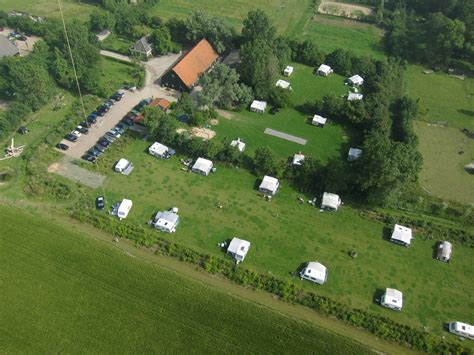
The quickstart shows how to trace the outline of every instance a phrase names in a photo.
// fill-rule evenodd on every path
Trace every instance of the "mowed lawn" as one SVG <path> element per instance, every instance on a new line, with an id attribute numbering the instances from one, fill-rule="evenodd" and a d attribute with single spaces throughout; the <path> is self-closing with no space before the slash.
<path id="1" fill-rule="evenodd" d="M 348 339 L 242 299 L 157 266 L 129 256 L 110 245 L 104 244 L 44 217 L 34 216 L 19 209 L 1 205 L 2 227 L 0 234 L 0 257 L 2 261 L 0 281 L 4 286 L 0 295 L 2 310 L 0 314 L 0 352 L 5 353 L 214 353 L 311 353 L 317 349 L 318 353 L 369 354 L 369 349 Z"/>
<path id="2" fill-rule="evenodd" d="M 0 0 L 0 9 L 7 12 L 13 10 L 23 11 L 35 15 L 47 17 L 59 17 L 60 13 L 57 0 Z M 61 6 L 66 19 L 67 20 L 72 20 L 76 18 L 83 20 L 88 20 L 89 16 L 96 7 L 87 3 L 73 0 L 61 0 Z"/>
<path id="3" fill-rule="evenodd" d="M 221 117 L 217 126 L 211 128 L 217 132 L 216 139 L 227 138 L 231 140 L 239 137 L 247 144 L 246 149 L 247 154 L 253 154 L 254 150 L 260 146 L 264 145 L 268 146 L 276 153 L 279 158 L 284 159 L 300 151 L 305 154 L 325 162 L 329 157 L 347 154 L 349 138 L 349 132 L 328 117 L 328 122 L 324 128 L 319 128 L 310 124 L 313 115 L 306 115 L 297 110 L 298 106 L 308 101 L 312 102 L 330 94 L 338 96 L 347 92 L 347 87 L 343 85 L 344 77 L 334 74 L 325 78 L 313 74 L 313 68 L 299 64 L 293 63 L 295 70 L 292 76 L 288 78 L 281 75 L 282 79 L 290 81 L 292 86 L 292 103 L 294 108 L 287 108 L 273 115 L 269 113 L 270 106 L 268 106 L 265 114 L 259 114 L 246 110 L 239 112 L 231 112 L 231 119 Z M 307 140 L 307 144 L 303 145 L 265 134 L 265 128 L 269 128 L 293 135 Z"/>
<path id="4" fill-rule="evenodd" d="M 218 243 L 236 236 L 249 240 L 252 244 L 249 254 L 243 265 L 264 272 L 272 273 L 286 279 L 291 279 L 307 289 L 352 305 L 372 311 L 415 326 L 425 325 L 437 333 L 442 333 L 442 323 L 454 319 L 464 319 L 470 321 L 474 316 L 474 306 L 471 295 L 474 291 L 474 282 L 471 270 L 473 254 L 471 249 L 455 246 L 455 257 L 450 265 L 433 260 L 432 254 L 435 241 L 422 241 L 416 233 L 412 248 L 405 248 L 391 243 L 384 239 L 383 225 L 360 218 L 357 211 L 345 205 L 336 213 L 323 213 L 308 204 L 300 205 L 297 198 L 303 196 L 283 182 L 275 198 L 270 202 L 264 201 L 256 189 L 259 181 L 244 169 L 228 168 L 218 165 L 216 173 L 206 177 L 182 171 L 178 159 L 158 160 L 145 153 L 149 143 L 139 140 L 131 142 L 123 153 L 116 153 L 114 160 L 124 157 L 134 163 L 135 169 L 129 177 L 112 172 L 112 166 L 101 166 L 101 171 L 108 173 L 104 189 L 97 190 L 95 194 L 102 194 L 105 189 L 107 201 L 114 203 L 124 198 L 132 199 L 134 204 L 127 222 L 136 223 L 148 228 L 147 223 L 157 211 L 177 206 L 182 220 L 175 235 L 159 234 L 164 238 L 169 238 L 201 251 L 224 257 L 224 253 L 217 247 Z M 329 281 L 320 287 L 290 276 L 302 262 L 318 260 L 329 268 Z M 394 287 L 405 293 L 404 311 L 399 313 L 384 309 L 372 302 L 377 290 Z M 349 258 L 348 253 L 353 248 L 360 254 L 356 259 Z"/>

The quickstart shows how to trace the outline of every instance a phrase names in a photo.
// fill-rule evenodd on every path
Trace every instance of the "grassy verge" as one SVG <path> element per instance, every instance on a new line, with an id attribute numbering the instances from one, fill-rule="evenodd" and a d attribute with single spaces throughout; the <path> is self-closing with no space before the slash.
<path id="1" fill-rule="evenodd" d="M 0 0 L 1 10 L 6 11 L 17 10 L 26 12 L 35 15 L 53 17 L 59 17 L 60 15 L 57 0 L 37 0 L 33 1 L 29 0 Z M 95 7 L 84 2 L 72 0 L 62 0 L 61 4 L 65 17 L 70 20 L 77 18 L 83 20 L 87 20 Z"/>

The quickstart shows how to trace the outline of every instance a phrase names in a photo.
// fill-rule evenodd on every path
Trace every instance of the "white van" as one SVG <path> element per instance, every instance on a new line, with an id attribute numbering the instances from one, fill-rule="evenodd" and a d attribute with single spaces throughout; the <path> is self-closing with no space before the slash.
<path id="1" fill-rule="evenodd" d="M 449 333 L 450 332 L 459 336 L 473 340 L 474 340 L 474 326 L 465 323 L 459 322 L 452 322 L 448 324 L 449 329 Z"/>

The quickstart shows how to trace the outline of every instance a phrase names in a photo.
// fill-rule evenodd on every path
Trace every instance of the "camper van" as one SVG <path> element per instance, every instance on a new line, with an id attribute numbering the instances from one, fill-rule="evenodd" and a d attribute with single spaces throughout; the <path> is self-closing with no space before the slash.
<path id="1" fill-rule="evenodd" d="M 473 340 L 474 340 L 474 326 L 465 323 L 459 322 L 452 322 L 448 324 L 449 332 L 450 332 L 459 336 Z"/>

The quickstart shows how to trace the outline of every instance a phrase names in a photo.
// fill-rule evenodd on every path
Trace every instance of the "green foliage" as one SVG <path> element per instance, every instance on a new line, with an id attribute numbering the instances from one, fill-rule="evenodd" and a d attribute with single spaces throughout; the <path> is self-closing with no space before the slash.
<path id="1" fill-rule="evenodd" d="M 269 147 L 263 146 L 256 149 L 253 161 L 254 169 L 255 173 L 259 176 L 269 175 L 272 176 L 278 175 L 278 163 L 274 153 Z"/>
<path id="2" fill-rule="evenodd" d="M 153 45 L 153 50 L 156 54 L 161 55 L 166 54 L 173 50 L 173 45 L 171 39 L 171 35 L 167 26 L 161 25 L 153 31 L 150 37 L 150 40 Z"/>
<path id="3" fill-rule="evenodd" d="M 332 67 L 333 70 L 337 73 L 344 76 L 348 76 L 352 75 L 352 63 L 351 59 L 353 55 L 347 51 L 343 49 L 337 49 L 326 56 L 326 64 Z"/>
<path id="4" fill-rule="evenodd" d="M 265 42 L 271 47 L 276 35 L 276 30 L 272 23 L 265 12 L 259 9 L 249 12 L 243 22 L 242 35 L 242 39 L 244 43 L 249 43 L 254 42 L 257 40 L 262 40 L 260 41 Z"/>
<path id="5" fill-rule="evenodd" d="M 92 31 L 99 32 L 107 29 L 113 32 L 116 20 L 112 13 L 103 10 L 95 9 L 90 16 L 90 30 Z"/>
<path id="6" fill-rule="evenodd" d="M 293 52 L 293 60 L 297 62 L 311 66 L 318 66 L 324 62 L 324 54 L 320 50 L 316 44 L 311 40 L 308 39 L 300 42 L 294 41 L 291 44 Z"/>
<path id="7" fill-rule="evenodd" d="M 160 108 L 156 107 L 145 106 L 143 112 L 145 127 L 147 128 L 147 132 L 151 135 L 156 135 L 159 131 L 158 129 L 160 125 L 161 121 L 166 115 Z"/>
<path id="8" fill-rule="evenodd" d="M 279 108 L 283 108 L 287 107 L 291 105 L 291 90 L 287 89 L 284 89 L 280 87 L 274 87 L 271 92 L 270 96 L 270 100 L 275 107 Z"/>

